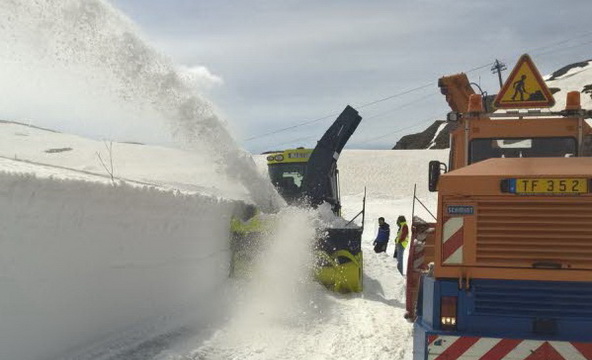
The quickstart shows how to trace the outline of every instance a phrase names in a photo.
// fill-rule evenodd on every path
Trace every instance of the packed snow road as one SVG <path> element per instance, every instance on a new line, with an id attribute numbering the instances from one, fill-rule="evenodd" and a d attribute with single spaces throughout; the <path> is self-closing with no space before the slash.
<path id="1" fill-rule="evenodd" d="M 334 294 L 310 279 L 307 266 L 309 259 L 308 246 L 312 233 L 310 218 L 314 213 L 296 209 L 287 209 L 281 212 L 279 233 L 273 234 L 274 246 L 270 249 L 252 281 L 231 279 L 226 291 L 230 299 L 220 321 L 191 337 L 182 337 L 181 341 L 167 343 L 160 349 L 151 341 L 137 348 L 137 354 L 147 355 L 146 348 L 151 349 L 150 357 L 158 360 L 197 359 L 227 360 L 232 359 L 408 359 L 412 357 L 412 327 L 403 317 L 405 310 L 404 278 L 398 273 L 392 254 L 394 248 L 390 245 L 387 254 L 375 254 L 371 246 L 376 233 L 376 219 L 383 215 L 393 226 L 392 233 L 396 232 L 394 221 L 399 214 L 411 216 L 413 184 L 417 181 L 418 191 L 424 202 L 433 207 L 436 198 L 427 194 L 425 188 L 428 161 L 432 159 L 445 159 L 447 151 L 345 151 L 340 160 L 345 218 L 352 217 L 360 210 L 364 185 L 368 187 L 366 226 L 363 238 L 364 264 L 364 291 L 360 294 Z M 428 214 L 417 205 L 416 212 L 428 219 Z"/>
<path id="2" fill-rule="evenodd" d="M 286 209 L 281 216 L 282 228 L 276 234 L 276 241 L 266 254 L 253 279 L 230 279 L 225 294 L 233 298 L 224 305 L 226 310 L 220 312 L 220 318 L 207 328 L 178 329 L 167 336 L 159 336 L 108 359 L 153 359 L 164 360 L 193 359 L 197 360 L 264 359 L 411 359 L 411 325 L 404 320 L 404 280 L 396 270 L 396 262 L 392 257 L 392 249 L 386 254 L 374 254 L 371 247 L 372 235 L 367 235 L 364 240 L 365 263 L 364 274 L 364 291 L 360 294 L 338 294 L 330 292 L 310 278 L 308 266 L 310 254 L 307 246 L 313 233 L 307 218 L 312 214 L 299 209 Z"/>
<path id="3" fill-rule="evenodd" d="M 276 255 L 264 260 L 266 262 L 254 282 L 239 284 L 247 288 L 234 305 L 231 320 L 211 338 L 190 354 L 191 358 L 198 359 L 401 359 L 410 351 L 409 342 L 410 326 L 404 322 L 403 281 L 396 270 L 394 259 L 384 254 L 373 256 L 370 246 L 366 246 L 365 291 L 361 294 L 349 294 L 343 295 L 331 293 L 310 279 L 306 269 L 300 264 L 289 264 L 288 259 L 295 256 L 298 250 L 292 249 L 295 242 L 307 243 L 305 236 L 312 235 L 301 232 L 303 226 L 298 226 L 297 236 L 289 226 L 282 232 L 284 236 L 277 238 L 273 251 Z M 292 215 L 288 222 L 293 223 Z"/>

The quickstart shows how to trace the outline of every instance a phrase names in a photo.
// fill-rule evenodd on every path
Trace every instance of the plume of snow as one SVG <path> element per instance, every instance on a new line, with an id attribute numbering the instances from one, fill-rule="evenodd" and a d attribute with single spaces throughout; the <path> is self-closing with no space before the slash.
<path id="1" fill-rule="evenodd" d="M 264 209 L 277 208 L 282 202 L 270 182 L 258 173 L 250 156 L 237 145 L 225 123 L 216 113 L 212 104 L 195 90 L 196 83 L 205 84 L 219 81 L 204 68 L 182 71 L 167 58 L 145 42 L 132 22 L 104 0 L 43 0 L 8 0 L 0 3 L 0 16 L 4 19 L 0 33 L 0 75 L 5 79 L 0 86 L 0 106 L 7 117 L 23 118 L 39 125 L 48 125 L 47 121 L 65 123 L 66 130 L 77 129 L 73 132 L 87 132 L 98 129 L 102 136 L 123 133 L 122 129 L 148 134 L 155 139 L 162 138 L 162 127 L 166 126 L 173 138 L 185 147 L 204 154 L 203 159 L 204 166 L 217 166 L 221 175 L 237 179 L 249 190 L 254 201 Z"/>

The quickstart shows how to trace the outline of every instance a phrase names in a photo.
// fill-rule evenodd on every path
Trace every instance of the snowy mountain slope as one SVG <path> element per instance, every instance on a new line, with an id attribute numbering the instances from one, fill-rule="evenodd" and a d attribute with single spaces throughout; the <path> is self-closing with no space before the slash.
<path id="1" fill-rule="evenodd" d="M 567 65 L 544 77 L 546 83 L 553 95 L 556 103 L 550 110 L 553 111 L 560 111 L 565 108 L 566 94 L 571 91 L 579 91 L 581 94 L 581 106 L 585 109 L 592 110 L 592 60 L 588 60 Z M 423 131 L 418 133 L 402 136 L 395 145 L 393 149 L 423 149 L 434 148 L 434 144 L 437 144 L 437 148 L 445 148 L 449 147 L 449 133 L 453 126 L 443 127 L 440 120 L 437 120 Z M 592 121 L 586 120 L 591 124 Z"/>
<path id="2" fill-rule="evenodd" d="M 570 91 L 577 91 L 581 92 L 581 104 L 584 109 L 592 109 L 592 60 L 571 64 L 558 70 L 551 74 L 544 77 L 547 85 L 551 89 L 558 89 L 553 93 L 556 103 L 552 110 L 559 111 L 565 108 L 566 94 Z"/>

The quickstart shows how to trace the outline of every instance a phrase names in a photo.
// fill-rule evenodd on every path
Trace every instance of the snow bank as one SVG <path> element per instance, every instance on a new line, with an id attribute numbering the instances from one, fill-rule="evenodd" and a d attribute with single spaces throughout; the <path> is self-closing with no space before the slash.
<path id="1" fill-rule="evenodd" d="M 204 161 L 204 155 L 190 151 L 158 146 L 129 143 L 105 142 L 34 127 L 19 123 L 0 121 L 0 157 L 35 164 L 44 164 L 43 168 L 55 167 L 52 176 L 59 176 L 59 168 L 75 170 L 80 174 L 89 174 L 85 178 L 91 181 L 97 181 L 97 176 L 108 177 L 108 173 L 101 163 L 101 158 L 109 166 L 112 160 L 114 177 L 128 181 L 181 190 L 187 192 L 199 192 L 244 201 L 250 201 L 250 195 L 242 184 L 235 178 L 220 170 L 218 166 Z M 27 171 L 38 173 L 43 167 L 29 166 Z M 0 168 L 5 169 L 7 165 L 12 168 L 19 167 L 18 163 L 4 163 Z M 64 178 L 72 177 L 74 172 L 69 170 Z"/>
<path id="2" fill-rule="evenodd" d="M 203 303 L 205 313 L 208 296 L 227 278 L 229 226 L 230 216 L 236 203 L 202 195 L 187 195 L 150 188 L 35 177 L 27 174 L 0 172 L 0 295 L 0 359 L 50 358 L 50 354 L 121 331 L 129 327 L 177 312 L 185 306 L 192 305 L 193 311 Z"/>

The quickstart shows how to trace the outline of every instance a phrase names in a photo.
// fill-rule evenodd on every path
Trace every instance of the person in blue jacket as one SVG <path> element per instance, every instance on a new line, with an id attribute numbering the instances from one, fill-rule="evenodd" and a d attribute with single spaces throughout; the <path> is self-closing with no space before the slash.
<path id="1" fill-rule="evenodd" d="M 387 247 L 390 235 L 390 227 L 388 223 L 386 223 L 384 217 L 379 217 L 378 221 L 379 223 L 379 227 L 377 236 L 373 244 L 374 246 L 375 253 L 386 252 Z"/>

